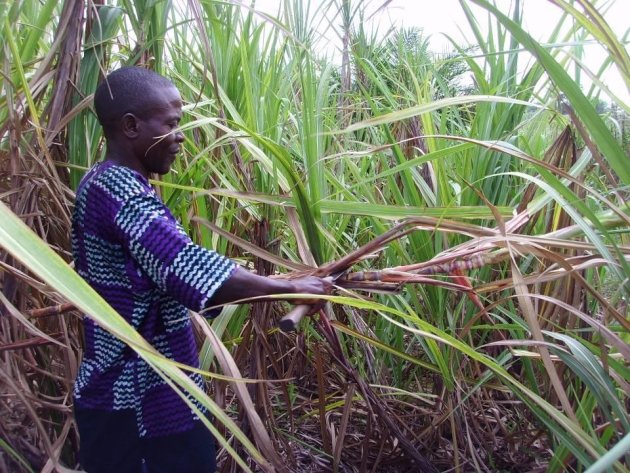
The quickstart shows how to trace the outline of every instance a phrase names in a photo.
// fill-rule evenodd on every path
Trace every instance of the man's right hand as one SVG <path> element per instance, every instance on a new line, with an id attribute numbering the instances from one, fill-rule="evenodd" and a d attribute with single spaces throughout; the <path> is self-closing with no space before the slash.
<path id="1" fill-rule="evenodd" d="M 210 305 L 219 305 L 252 298 L 257 298 L 279 294 L 306 294 L 323 295 L 330 294 L 333 288 L 332 277 L 324 278 L 309 276 L 293 279 L 287 279 L 273 278 L 256 275 L 242 268 L 238 267 L 216 292 L 210 301 Z M 289 300 L 294 304 L 306 304 L 311 305 L 320 301 L 316 299 L 301 298 Z"/>
<path id="2" fill-rule="evenodd" d="M 290 281 L 294 285 L 294 289 L 293 293 L 300 294 L 329 295 L 333 289 L 333 277 L 328 277 L 322 278 L 314 276 L 306 276 L 308 277 L 297 278 Z M 323 299 L 309 299 L 294 299 L 290 300 L 291 304 L 318 305 Z"/>

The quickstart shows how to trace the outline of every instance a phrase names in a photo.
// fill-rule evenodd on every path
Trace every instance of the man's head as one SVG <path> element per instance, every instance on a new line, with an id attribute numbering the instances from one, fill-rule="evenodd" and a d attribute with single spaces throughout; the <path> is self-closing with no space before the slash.
<path id="1" fill-rule="evenodd" d="M 120 120 L 126 113 L 132 113 L 137 116 L 143 118 L 149 113 L 154 98 L 153 93 L 156 89 L 174 87 L 173 83 L 168 79 L 150 70 L 139 67 L 124 67 L 110 73 L 97 87 L 94 97 L 94 106 L 99 121 L 107 136 L 116 131 Z"/>
<path id="2" fill-rule="evenodd" d="M 103 128 L 108 144 L 108 157 L 139 171 L 146 176 L 150 173 L 164 174 L 168 172 L 180 148 L 184 136 L 179 132 L 174 132 L 178 125 L 182 114 L 182 103 L 179 93 L 171 81 L 156 73 L 139 67 L 124 67 L 113 72 L 98 86 L 94 98 L 94 105 L 98 119 Z"/>

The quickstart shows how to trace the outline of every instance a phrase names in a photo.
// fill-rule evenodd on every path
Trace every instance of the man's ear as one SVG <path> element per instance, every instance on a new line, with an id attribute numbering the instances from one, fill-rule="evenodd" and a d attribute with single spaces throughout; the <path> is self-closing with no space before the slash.
<path id="1" fill-rule="evenodd" d="M 139 119 L 132 113 L 126 113 L 121 120 L 121 130 L 123 134 L 127 137 L 132 139 L 137 137 L 139 133 Z"/>

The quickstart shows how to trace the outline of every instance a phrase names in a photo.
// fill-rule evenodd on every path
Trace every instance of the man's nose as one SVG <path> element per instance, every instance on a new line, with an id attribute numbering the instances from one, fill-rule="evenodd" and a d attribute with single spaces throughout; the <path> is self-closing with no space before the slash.
<path id="1" fill-rule="evenodd" d="M 180 131 L 179 131 L 175 133 L 175 141 L 179 143 L 182 143 L 185 139 L 185 138 L 182 132 Z"/>

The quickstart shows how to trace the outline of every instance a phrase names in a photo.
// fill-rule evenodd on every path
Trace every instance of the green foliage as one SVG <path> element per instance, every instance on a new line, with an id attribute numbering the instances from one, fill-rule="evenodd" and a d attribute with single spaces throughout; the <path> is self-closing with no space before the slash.
<path id="1" fill-rule="evenodd" d="M 399 294 L 345 292 L 332 298 L 332 326 L 323 319 L 305 323 L 297 339 L 279 335 L 274 325 L 283 305 L 227 307 L 211 326 L 249 378 L 282 380 L 252 385 L 253 403 L 242 381 L 232 385 L 240 406 L 259 430 L 258 412 L 284 452 L 289 440 L 311 445 L 330 465 L 356 467 L 356 459 L 342 449 L 348 421 L 365 433 L 364 412 L 371 412 L 369 426 L 398 446 L 407 436 L 426 447 L 436 465 L 464 470 L 466 464 L 498 471 L 511 461 L 527 462 L 552 450 L 548 471 L 627 471 L 629 358 L 628 301 L 630 290 L 627 140 L 627 110 L 619 105 L 608 118 L 595 104 L 607 99 L 599 79 L 587 93 L 580 88 L 579 44 L 597 40 L 609 54 L 603 67 L 614 63 L 629 84 L 627 53 L 591 2 L 555 2 L 566 14 L 544 43 L 533 40 L 522 23 L 524 1 L 507 12 L 485 0 L 474 0 L 489 17 L 483 30 L 470 2 L 461 2 L 477 44 L 455 46 L 453 54 L 433 56 L 421 30 L 395 31 L 381 37 L 365 27 L 369 1 L 329 0 L 313 11 L 311 2 L 283 0 L 275 16 L 240 3 L 212 0 L 186 3 L 124 0 L 89 7 L 82 42 L 76 45 L 77 71 L 58 68 L 68 12 L 54 1 L 0 3 L 3 39 L 0 108 L 0 167 L 10 178 L 0 180 L 2 224 L 2 290 L 20 284 L 2 344 L 52 332 L 50 325 L 16 315 L 51 301 L 69 301 L 129 343 L 163 375 L 184 389 L 190 388 L 179 368 L 160 358 L 41 241 L 43 237 L 63 256 L 70 248 L 62 238 L 72 193 L 85 169 L 104 155 L 102 135 L 90 106 L 90 95 L 105 72 L 124 64 L 142 64 L 172 78 L 185 101 L 183 153 L 171 172 L 153 183 L 196 242 L 215 249 L 256 270 L 282 273 L 338 260 L 406 219 L 417 218 L 415 230 L 355 263 L 352 271 L 392 268 L 402 273 L 418 263 L 483 259 L 481 264 L 434 278 L 443 282 L 470 281 L 475 292 L 454 291 L 435 284 L 406 285 Z M 269 452 L 270 441 L 254 434 L 256 447 L 207 394 L 194 393 L 239 440 L 239 446 L 221 441 L 240 469 L 252 470 L 240 447 L 263 469 L 284 468 Z M 220 394 L 238 373 L 225 351 L 203 325 L 202 368 Z M 52 445 L 70 438 L 71 422 L 40 431 L 44 453 L 55 463 L 61 458 Z M 58 123 L 47 123 L 56 85 L 70 81 L 75 90 Z M 78 338 L 64 340 L 64 371 L 65 383 L 56 394 L 67 399 Z M 340 58 L 321 50 L 319 35 L 342 38 Z M 35 470 L 13 443 L 3 440 L 0 447 L 26 470 Z M 18 349 L 7 358 L 12 371 L 24 365 Z M 42 190 L 34 193 L 25 176 L 39 176 Z M 533 452 L 519 452 L 514 439 L 527 439 Z M 357 389 L 345 408 L 348 383 Z M 327 422 L 333 423 L 337 445 L 332 445 Z M 383 416 L 399 420 L 399 430 L 384 422 Z M 576 39 L 570 56 L 561 46 Z M 27 230 L 16 216 L 22 217 L 39 236 Z M 47 357 L 45 349 L 29 348 L 37 356 Z M 322 18 L 332 18 L 331 25 L 322 32 Z M 20 389 L 38 390 L 26 380 Z M 224 376 L 210 372 L 219 363 Z M 458 81 L 469 74 L 472 85 Z"/>

